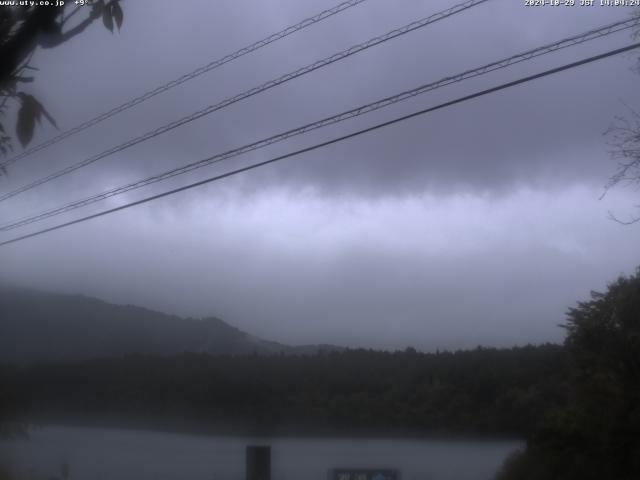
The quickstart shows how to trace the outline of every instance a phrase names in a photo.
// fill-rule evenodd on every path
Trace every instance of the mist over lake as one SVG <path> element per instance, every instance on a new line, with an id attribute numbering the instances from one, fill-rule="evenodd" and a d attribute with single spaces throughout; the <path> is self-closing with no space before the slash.
<path id="1" fill-rule="evenodd" d="M 36 479 L 60 475 L 61 465 L 68 464 L 70 479 L 100 480 L 162 480 L 177 479 L 204 480 L 233 480 L 245 478 L 245 446 L 254 444 L 271 445 L 272 457 L 272 480 L 302 479 L 325 480 L 330 468 L 391 468 L 400 470 L 402 480 L 491 480 L 509 453 L 523 446 L 523 442 L 517 440 L 473 439 L 413 439 L 304 437 L 266 438 L 176 434 L 134 430 L 54 426 L 44 426 L 32 430 L 28 439 L 1 440 L 0 445 L 3 457 L 10 456 L 15 471 Z"/>

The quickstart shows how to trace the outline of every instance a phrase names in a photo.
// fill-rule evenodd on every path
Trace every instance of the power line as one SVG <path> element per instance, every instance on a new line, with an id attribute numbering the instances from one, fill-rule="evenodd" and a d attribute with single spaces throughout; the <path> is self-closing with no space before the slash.
<path id="1" fill-rule="evenodd" d="M 640 47 L 640 42 L 627 46 L 551 69 L 490 88 L 406 115 L 317 144 L 296 151 L 247 166 L 158 194 L 114 208 L 18 237 L 0 243 L 0 247 L 93 219 L 146 203 L 238 174 L 321 148 L 404 121 L 416 117 L 486 95 L 544 77 L 629 51 Z"/>
<path id="2" fill-rule="evenodd" d="M 313 25 L 366 1 L 367 0 L 348 0 L 329 9 L 325 10 L 294 25 L 288 27 L 267 37 L 211 62 L 177 78 L 157 87 L 114 108 L 59 134 L 52 138 L 28 149 L 0 164 L 4 168 L 15 162 L 32 154 L 57 143 L 68 137 L 78 133 L 122 112 L 201 75 L 277 41 L 303 29 Z"/>
<path id="3" fill-rule="evenodd" d="M 381 35 L 320 60 L 239 94 L 195 112 L 190 115 L 175 121 L 111 148 L 99 154 L 90 157 L 0 196 L 0 202 L 32 189 L 91 164 L 101 159 L 158 136 L 245 99 L 253 96 L 311 72 L 351 56 L 355 54 L 449 17 L 490 0 L 469 0 L 432 15 Z"/>
<path id="4" fill-rule="evenodd" d="M 633 27 L 640 24 L 640 16 L 620 21 L 515 55 L 427 84 L 320 120 L 207 158 L 140 180 L 34 215 L 25 217 L 0 226 L 0 231 L 7 231 L 55 216 L 140 188 L 216 163 L 262 148 L 299 135 L 381 109 L 393 104 L 406 100 L 423 93 L 471 78 L 482 75 L 565 48 L 573 46 Z"/>

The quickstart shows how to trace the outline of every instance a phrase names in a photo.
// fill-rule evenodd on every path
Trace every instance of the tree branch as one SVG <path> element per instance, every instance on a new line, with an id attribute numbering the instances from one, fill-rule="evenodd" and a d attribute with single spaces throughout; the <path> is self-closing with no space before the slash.
<path id="1" fill-rule="evenodd" d="M 61 32 L 54 35 L 41 35 L 37 44 L 43 48 L 51 48 L 56 47 L 85 31 L 101 14 L 98 9 L 92 9 L 87 18 L 71 29 L 64 33 Z"/>

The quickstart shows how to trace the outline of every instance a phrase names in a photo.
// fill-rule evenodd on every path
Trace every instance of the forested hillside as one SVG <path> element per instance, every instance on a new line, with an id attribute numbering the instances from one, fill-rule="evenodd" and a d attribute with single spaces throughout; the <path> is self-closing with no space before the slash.
<path id="1" fill-rule="evenodd" d="M 491 349 L 423 354 L 410 349 L 395 353 L 359 350 L 303 356 L 216 356 L 193 354 L 165 357 L 138 355 L 76 363 L 5 369 L 3 384 L 11 388 L 14 406 L 26 408 L 23 412 L 30 418 L 133 423 L 171 427 L 175 424 L 198 428 L 246 429 L 267 432 L 289 431 L 396 432 L 441 432 L 518 434 L 528 431 L 545 411 L 564 400 L 564 353 L 560 346 L 545 345 L 508 349 Z"/>
<path id="2" fill-rule="evenodd" d="M 0 362 L 23 363 L 69 361 L 77 361 L 91 358 L 117 356 L 133 353 L 163 355 L 172 355 L 188 352 L 219 354 L 276 353 L 312 353 L 319 349 L 331 349 L 337 347 L 325 346 L 313 346 L 293 347 L 257 338 L 213 317 L 201 319 L 183 318 L 129 305 L 123 306 L 111 304 L 97 299 L 78 295 L 64 295 L 0 286 Z"/>

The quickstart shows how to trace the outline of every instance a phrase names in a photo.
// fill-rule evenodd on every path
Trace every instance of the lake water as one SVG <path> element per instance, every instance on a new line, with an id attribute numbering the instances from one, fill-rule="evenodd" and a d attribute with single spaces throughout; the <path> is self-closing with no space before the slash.
<path id="1" fill-rule="evenodd" d="M 508 454 L 523 445 L 521 441 L 509 440 L 477 440 L 392 439 L 380 438 L 357 439 L 303 438 L 255 438 L 176 434 L 132 430 L 47 426 L 32 431 L 29 439 L 0 441 L 1 462 L 12 464 L 13 469 L 29 480 L 59 476 L 62 463 L 68 463 L 71 480 L 165 480 L 174 479 L 203 480 L 245 480 L 245 446 L 253 444 L 272 445 L 272 480 L 326 480 L 329 468 L 392 468 L 401 471 L 402 480 L 488 480 L 492 478 Z"/>

